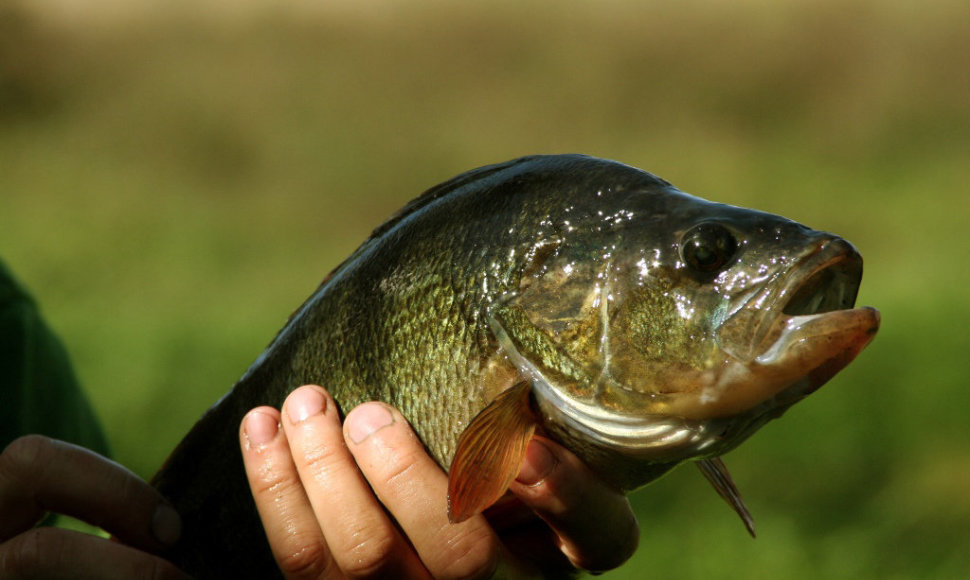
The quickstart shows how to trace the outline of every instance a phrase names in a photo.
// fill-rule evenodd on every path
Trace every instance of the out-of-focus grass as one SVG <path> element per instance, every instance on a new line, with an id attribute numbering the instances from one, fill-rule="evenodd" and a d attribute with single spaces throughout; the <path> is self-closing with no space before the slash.
<path id="1" fill-rule="evenodd" d="M 232 19 L 202 10 L 79 25 L 10 5 L 0 8 L 0 254 L 32 289 L 71 351 L 122 463 L 148 477 L 203 410 L 232 384 L 306 295 L 378 222 L 425 188 L 466 169 L 528 153 L 578 151 L 616 159 L 657 172 L 683 189 L 717 200 L 776 212 L 852 239 L 868 260 L 860 301 L 882 309 L 885 325 L 873 345 L 842 375 L 726 458 L 757 519 L 760 537 L 754 542 L 691 467 L 682 469 L 633 496 L 644 532 L 635 560 L 607 577 L 949 578 L 970 574 L 970 434 L 966 327 L 970 327 L 968 299 L 970 145 L 969 4 L 954 1 L 920 4 L 858 0 L 784 3 L 693 1 L 662 7 L 617 1 L 587 5 L 541 2 L 458 5 L 427 0 L 400 5 L 371 3 L 371 10 L 255 11 Z"/>

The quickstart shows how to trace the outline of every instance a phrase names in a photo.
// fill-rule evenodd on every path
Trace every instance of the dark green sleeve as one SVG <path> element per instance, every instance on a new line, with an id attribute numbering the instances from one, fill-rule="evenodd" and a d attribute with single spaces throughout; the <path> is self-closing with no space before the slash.
<path id="1" fill-rule="evenodd" d="M 44 322 L 34 301 L 14 279 L 1 261 L 0 263 L 0 450 L 19 436 L 30 433 L 39 433 L 81 445 L 104 455 L 108 454 L 107 442 L 89 403 L 78 383 L 65 348 Z"/>

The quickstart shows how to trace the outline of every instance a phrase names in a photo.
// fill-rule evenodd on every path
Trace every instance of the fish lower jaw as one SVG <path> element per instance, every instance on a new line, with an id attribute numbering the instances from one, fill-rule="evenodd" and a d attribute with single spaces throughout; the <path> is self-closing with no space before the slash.
<path id="1" fill-rule="evenodd" d="M 875 308 L 863 307 L 815 314 L 779 316 L 771 335 L 773 340 L 762 353 L 747 360 L 728 357 L 713 380 L 703 382 L 697 391 L 680 395 L 671 402 L 671 413 L 699 420 L 756 412 L 761 413 L 780 412 L 817 389 L 855 358 L 872 339 L 879 328 L 880 316 Z"/>
<path id="2" fill-rule="evenodd" d="M 780 330 L 774 343 L 752 361 L 751 369 L 762 369 L 759 374 L 766 375 L 768 370 L 779 376 L 808 376 L 815 383 L 810 390 L 815 390 L 854 359 L 873 339 L 881 324 L 881 314 L 873 307 L 860 307 L 814 314 L 798 315 L 782 315 L 778 323 Z M 818 372 L 824 368 L 824 380 Z"/>

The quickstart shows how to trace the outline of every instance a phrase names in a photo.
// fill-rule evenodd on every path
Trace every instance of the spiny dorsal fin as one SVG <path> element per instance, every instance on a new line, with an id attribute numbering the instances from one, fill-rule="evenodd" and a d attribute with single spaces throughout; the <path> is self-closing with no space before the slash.
<path id="1" fill-rule="evenodd" d="M 527 446 L 535 430 L 537 422 L 529 403 L 531 383 L 524 381 L 516 384 L 499 395 L 475 417 L 461 435 L 449 472 L 448 499 L 449 520 L 453 523 L 459 523 L 480 512 L 498 500 L 505 492 L 520 470 Z"/>
<path id="2" fill-rule="evenodd" d="M 709 459 L 699 460 L 696 464 L 721 497 L 728 503 L 741 518 L 749 533 L 752 537 L 756 537 L 753 519 L 742 498 L 726 466 L 719 457 Z"/>

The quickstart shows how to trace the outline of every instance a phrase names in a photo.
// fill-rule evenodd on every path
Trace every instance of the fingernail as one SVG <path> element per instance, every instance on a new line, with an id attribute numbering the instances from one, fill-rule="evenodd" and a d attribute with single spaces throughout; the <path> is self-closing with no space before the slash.
<path id="1" fill-rule="evenodd" d="M 528 444 L 524 460 L 516 481 L 527 486 L 535 485 L 547 478 L 558 464 L 558 460 L 549 447 L 540 440 L 534 439 Z"/>
<path id="2" fill-rule="evenodd" d="M 286 402 L 287 411 L 291 422 L 295 424 L 305 420 L 313 415 L 323 412 L 325 408 L 325 400 L 322 394 L 312 387 L 305 386 L 297 389 L 290 395 Z"/>
<path id="3" fill-rule="evenodd" d="M 176 543 L 180 536 L 181 528 L 181 519 L 178 513 L 168 504 L 162 503 L 157 506 L 152 517 L 151 528 L 154 538 L 160 543 L 164 545 L 172 545 Z"/>
<path id="4" fill-rule="evenodd" d="M 257 411 L 251 413 L 247 416 L 244 431 L 247 440 L 252 447 L 261 447 L 267 444 L 275 438 L 278 432 L 279 424 L 275 418 L 265 413 Z"/>
<path id="5" fill-rule="evenodd" d="M 387 408 L 380 404 L 366 404 L 356 408 L 348 415 L 345 423 L 348 435 L 354 443 L 359 444 L 376 431 L 393 423 L 394 417 Z"/>

